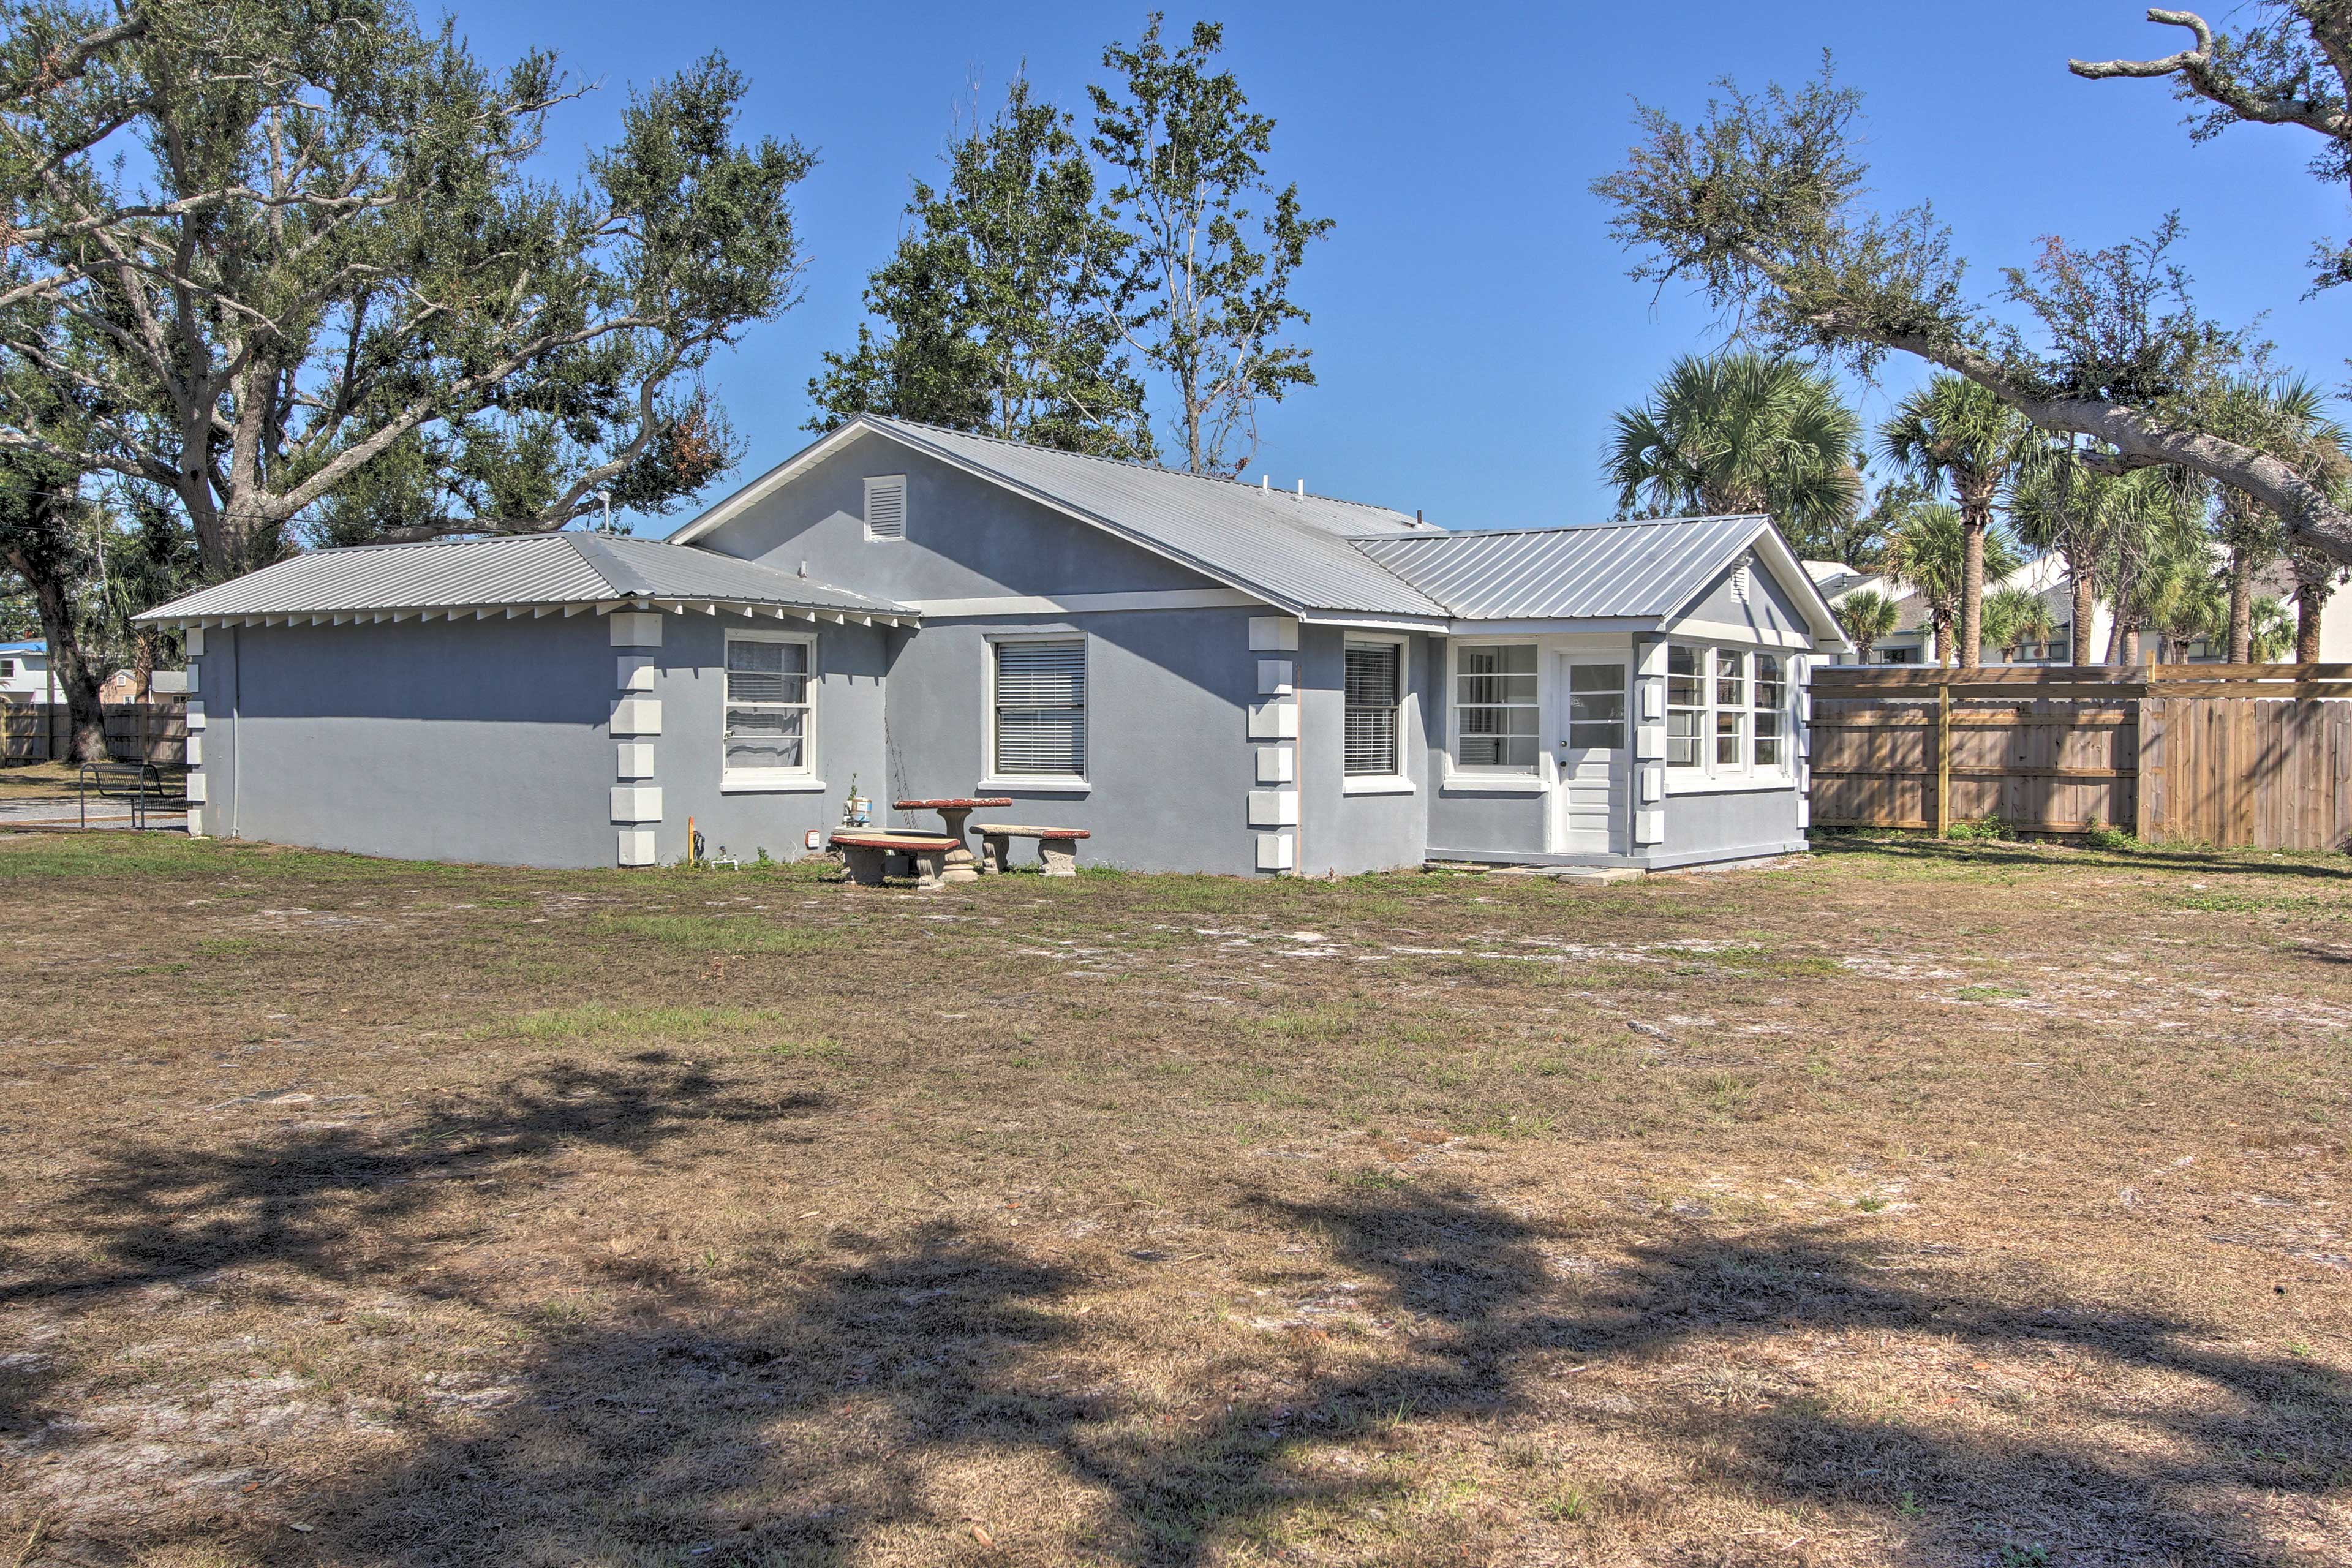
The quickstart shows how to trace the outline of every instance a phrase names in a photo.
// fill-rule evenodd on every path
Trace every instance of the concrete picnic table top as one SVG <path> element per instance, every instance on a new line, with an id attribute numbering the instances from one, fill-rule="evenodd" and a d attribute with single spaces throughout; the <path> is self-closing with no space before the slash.
<path id="1" fill-rule="evenodd" d="M 830 837 L 830 842 L 851 847 L 916 850 L 944 850 L 962 841 L 942 835 L 898 831 L 835 831 Z"/>
<path id="2" fill-rule="evenodd" d="M 893 808 L 898 810 L 914 810 L 971 809 L 1009 806 L 1014 804 L 1011 797 L 950 797 L 947 798 L 903 799 L 893 802 Z"/>

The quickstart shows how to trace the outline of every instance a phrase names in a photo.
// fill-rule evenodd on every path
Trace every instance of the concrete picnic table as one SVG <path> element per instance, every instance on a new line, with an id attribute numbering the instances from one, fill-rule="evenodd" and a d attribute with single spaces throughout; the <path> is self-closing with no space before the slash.
<path id="1" fill-rule="evenodd" d="M 922 799 L 903 799 L 893 802 L 893 809 L 903 812 L 924 810 L 938 812 L 943 820 L 946 835 L 957 842 L 947 853 L 941 879 L 950 883 L 975 882 L 980 875 L 966 840 L 966 823 L 973 810 L 1009 806 L 1014 804 L 1010 797 L 948 797 Z"/>

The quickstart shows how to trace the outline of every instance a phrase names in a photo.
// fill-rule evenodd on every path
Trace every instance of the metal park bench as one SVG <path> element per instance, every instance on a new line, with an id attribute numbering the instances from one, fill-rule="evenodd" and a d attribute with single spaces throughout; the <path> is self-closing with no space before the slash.
<path id="1" fill-rule="evenodd" d="M 88 801 L 93 790 L 103 800 L 128 800 L 131 804 L 131 824 L 135 830 L 146 829 L 151 802 L 164 799 L 164 790 L 159 769 L 152 763 L 82 763 L 78 774 L 78 799 L 80 826 L 88 828 Z"/>
<path id="2" fill-rule="evenodd" d="M 997 874 L 1006 871 L 1010 840 L 1017 837 L 1037 840 L 1044 874 L 1050 877 L 1075 877 L 1078 841 L 1091 837 L 1088 830 L 1057 827 L 980 823 L 974 829 L 982 837 L 983 847 L 982 870 L 983 874 Z"/>
<path id="3" fill-rule="evenodd" d="M 919 889 L 940 888 L 948 852 L 962 844 L 961 838 L 922 833 L 852 831 L 833 833 L 829 845 L 842 856 L 851 879 L 861 886 L 882 886 L 892 857 L 904 857 L 911 862 Z"/>

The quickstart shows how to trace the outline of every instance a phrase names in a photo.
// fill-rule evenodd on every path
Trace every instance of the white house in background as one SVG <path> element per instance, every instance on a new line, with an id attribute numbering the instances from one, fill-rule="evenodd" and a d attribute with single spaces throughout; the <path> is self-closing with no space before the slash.
<path id="1" fill-rule="evenodd" d="M 1897 604 L 1897 630 L 1874 643 L 1868 661 L 1874 664 L 1933 664 L 1938 659 L 1927 606 L 1917 593 L 1891 584 L 1887 578 L 1833 562 L 1808 561 L 1803 564 L 1818 588 L 1833 605 L 1845 596 L 1867 589 L 1878 592 Z M 2012 573 L 1987 584 L 1987 596 L 2004 587 L 2020 586 L 2039 595 L 2047 608 L 2053 634 L 2048 642 L 1983 650 L 1984 665 L 2065 664 L 2072 648 L 2073 595 L 2064 562 L 2053 552 L 2032 559 Z M 2352 661 L 2352 587 L 2332 597 L 2322 617 L 2320 660 Z M 2282 561 L 2256 578 L 2255 593 L 2285 600 L 2292 616 L 2293 577 Z M 2110 605 L 2102 599 L 2095 604 L 2090 643 L 2095 660 L 2104 658 L 2115 625 Z M 2200 641 L 2190 645 L 2186 657 L 2190 661 L 2217 660 L 2223 653 Z M 2142 637 L 2142 663 L 2158 658 L 2157 638 Z M 1861 662 L 1860 656 L 1850 649 L 1832 661 L 1844 665 Z"/>
<path id="2" fill-rule="evenodd" d="M 0 699 L 39 701 L 48 697 L 48 655 L 45 640 L 0 643 Z"/>

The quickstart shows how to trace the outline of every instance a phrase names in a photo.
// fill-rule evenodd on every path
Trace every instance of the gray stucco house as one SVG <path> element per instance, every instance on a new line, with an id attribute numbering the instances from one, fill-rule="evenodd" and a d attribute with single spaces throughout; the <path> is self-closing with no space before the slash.
<path id="1" fill-rule="evenodd" d="M 1768 520 L 1719 517 L 1559 528 L 1450 531 L 1399 511 L 861 416 L 751 482 L 662 542 L 571 533 L 314 552 L 193 595 L 142 617 L 188 631 L 192 831 L 405 857 L 563 867 L 665 864 L 685 857 L 689 817 L 715 847 L 789 858 L 837 822 L 852 781 L 874 801 L 982 793 L 1014 798 L 996 817 L 1090 830 L 1087 859 L 1148 870 L 1348 873 L 1444 860 L 1661 868 L 1769 856 L 1803 847 L 1806 671 L 1814 657 L 1845 647 L 1829 607 Z"/>

